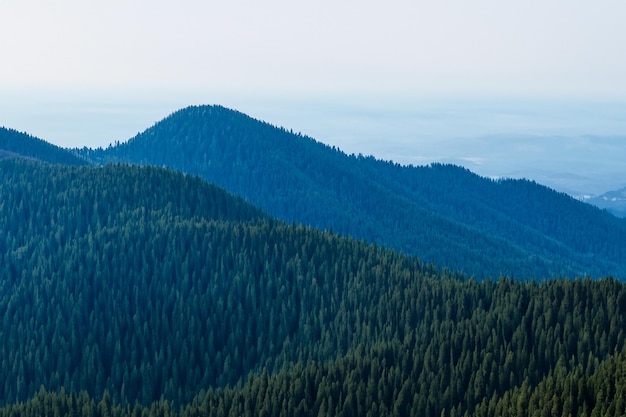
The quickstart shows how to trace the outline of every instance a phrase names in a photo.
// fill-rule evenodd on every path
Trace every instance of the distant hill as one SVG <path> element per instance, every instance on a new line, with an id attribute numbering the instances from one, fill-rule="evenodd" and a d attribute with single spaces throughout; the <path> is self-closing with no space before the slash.
<path id="1" fill-rule="evenodd" d="M 606 210 L 619 217 L 626 218 L 626 187 L 617 190 L 608 192 L 598 196 L 585 197 L 583 201 Z"/>
<path id="2" fill-rule="evenodd" d="M 0 158 L 13 157 L 22 157 L 36 159 L 44 162 L 68 165 L 86 165 L 89 163 L 78 157 L 69 151 L 51 144 L 45 141 L 21 132 L 11 129 L 0 127 Z"/>
<path id="3" fill-rule="evenodd" d="M 520 180 L 491 181 L 453 165 L 435 165 L 424 167 L 409 167 L 362 156 L 349 155 L 302 135 L 251 118 L 241 113 L 218 106 L 198 106 L 180 110 L 125 143 L 105 149 L 83 149 L 80 154 L 95 163 L 122 162 L 169 167 L 200 176 L 242 197 L 273 215 L 285 220 L 327 229 L 420 256 L 423 260 L 479 277 L 496 277 L 500 275 L 538 279 L 559 276 L 597 276 L 612 275 L 626 279 L 626 222 L 567 196 L 532 182 Z"/>

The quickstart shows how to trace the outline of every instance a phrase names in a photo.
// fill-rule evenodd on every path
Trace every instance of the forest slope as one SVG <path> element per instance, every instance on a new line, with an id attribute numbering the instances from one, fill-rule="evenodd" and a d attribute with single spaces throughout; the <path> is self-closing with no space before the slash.
<path id="1" fill-rule="evenodd" d="M 611 401 L 624 385 L 623 377 L 599 393 L 597 379 L 625 363 L 611 356 L 624 350 L 626 339 L 626 285 L 612 279 L 554 280 L 542 283 L 507 280 L 477 282 L 424 265 L 415 258 L 326 232 L 272 220 L 250 205 L 197 178 L 158 168 L 116 165 L 99 168 L 75 168 L 11 159 L 0 161 L 0 256 L 0 394 L 6 415 L 132 415 L 171 415 L 175 409 L 186 415 L 412 415 L 435 416 L 489 411 L 489 406 L 510 407 L 511 398 L 523 405 L 535 390 L 538 405 L 546 396 L 577 387 L 575 409 Z"/>
<path id="2" fill-rule="evenodd" d="M 198 175 L 240 196 L 278 218 L 334 231 L 415 255 L 428 262 L 479 277 L 497 277 L 502 274 L 519 278 L 542 279 L 557 276 L 614 276 L 626 279 L 626 221 L 532 182 L 521 180 L 494 181 L 477 176 L 462 168 L 451 166 L 408 167 L 360 156 L 348 155 L 303 136 L 253 119 L 241 113 L 217 106 L 188 107 L 177 112 L 125 143 L 103 150 L 82 149 L 81 154 L 96 163 L 119 161 L 167 167 Z"/>

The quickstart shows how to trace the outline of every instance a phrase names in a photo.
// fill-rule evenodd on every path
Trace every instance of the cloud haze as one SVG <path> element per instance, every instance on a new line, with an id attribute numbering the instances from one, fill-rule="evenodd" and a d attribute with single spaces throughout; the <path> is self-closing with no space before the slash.
<path id="1" fill-rule="evenodd" d="M 626 2 L 615 0 L 596 2 L 573 0 L 506 2 L 492 0 L 435 2 L 394 0 L 383 2 L 349 0 L 340 2 L 325 0 L 313 2 L 235 0 L 227 2 L 142 0 L 101 2 L 78 0 L 47 1 L 43 0 L 0 0 L 0 54 L 4 59 L 0 71 L 0 87 L 61 88 L 77 90 L 117 89 L 126 90 L 269 92 L 277 94 L 336 93 L 402 93 L 574 95 L 626 96 L 626 63 L 622 43 L 626 35 L 623 19 L 626 14 Z"/>

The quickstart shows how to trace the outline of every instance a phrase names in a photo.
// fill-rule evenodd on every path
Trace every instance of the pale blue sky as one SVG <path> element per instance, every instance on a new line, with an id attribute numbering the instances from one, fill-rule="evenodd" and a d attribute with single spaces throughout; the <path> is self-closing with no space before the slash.
<path id="1" fill-rule="evenodd" d="M 0 88 L 37 89 L 64 89 L 70 92 L 108 91 L 118 93 L 143 91 L 266 94 L 276 95 L 339 94 L 439 94 L 561 96 L 597 96 L 626 97 L 626 57 L 623 42 L 626 37 L 626 2 L 622 0 L 528 0 L 511 2 L 499 0 L 449 1 L 390 0 L 385 2 L 366 0 L 322 0 L 310 2 L 287 0 L 179 1 L 149 0 L 108 0 L 0 0 Z"/>

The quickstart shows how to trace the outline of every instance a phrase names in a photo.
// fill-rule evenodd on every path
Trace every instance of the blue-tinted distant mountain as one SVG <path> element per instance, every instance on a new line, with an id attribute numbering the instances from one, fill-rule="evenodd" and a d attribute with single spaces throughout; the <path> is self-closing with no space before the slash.
<path id="1" fill-rule="evenodd" d="M 452 100 L 439 101 L 431 98 L 423 101 L 401 100 L 366 100 L 350 104 L 335 101 L 304 103 L 254 109 L 255 114 L 261 114 L 263 120 L 278 121 L 284 126 L 295 126 L 320 140 L 352 153 L 372 154 L 379 158 L 405 164 L 421 165 L 435 162 L 463 166 L 482 176 L 505 178 L 526 178 L 576 197 L 586 194 L 596 195 L 623 187 L 626 176 L 626 120 L 622 116 L 626 110 L 625 103 L 612 103 L 569 101 Z"/>
<path id="2" fill-rule="evenodd" d="M 617 190 L 608 192 L 598 196 L 587 196 L 583 197 L 583 200 L 598 207 L 606 210 L 619 217 L 626 218 L 626 187 Z"/>
<path id="3" fill-rule="evenodd" d="M 21 157 L 28 158 L 50 163 L 78 166 L 89 164 L 83 159 L 78 157 L 69 151 L 27 134 L 11 129 L 0 127 L 0 158 L 9 157 Z"/>
<path id="4" fill-rule="evenodd" d="M 482 176 L 506 178 L 528 178 L 575 197 L 583 195 L 597 195 L 623 187 L 626 176 L 626 167 L 622 162 L 626 157 L 626 136 L 595 136 L 520 134 L 500 134 L 464 140 L 442 139 L 437 144 L 439 153 L 426 147 L 423 151 L 415 150 L 425 158 L 432 156 L 431 161 L 461 165 Z M 398 160 L 410 160 L 410 151 L 407 156 Z"/>
<path id="5" fill-rule="evenodd" d="M 541 278 L 581 275 L 626 277 L 626 222 L 600 210 L 533 182 L 522 180 L 492 181 L 455 166 L 438 164 L 426 167 L 409 167 L 361 156 L 349 155 L 304 136 L 251 118 L 241 113 L 218 106 L 188 107 L 171 115 L 126 143 L 103 150 L 82 149 L 81 154 L 96 163 L 119 161 L 169 167 L 201 176 L 207 180 L 221 186 L 282 219 L 331 230 L 420 256 L 423 260 L 480 277 L 508 275 L 520 278 Z"/>

